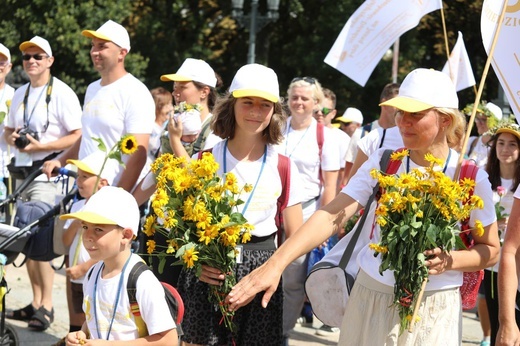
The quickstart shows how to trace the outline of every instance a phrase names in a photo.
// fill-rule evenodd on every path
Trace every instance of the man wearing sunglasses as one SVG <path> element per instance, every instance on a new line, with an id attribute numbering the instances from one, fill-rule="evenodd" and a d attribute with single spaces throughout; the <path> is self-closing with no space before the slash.
<path id="1" fill-rule="evenodd" d="M 3 135 L 4 127 L 9 109 L 8 103 L 10 103 L 14 93 L 15 89 L 6 83 L 6 76 L 10 73 L 12 65 L 11 60 L 11 55 L 9 49 L 4 45 L 0 43 L 0 132 L 3 136 L 0 136 L 0 166 L 2 170 L 1 172 L 5 185 L 9 185 L 7 180 L 8 174 L 7 166 L 10 161 L 10 157 L 6 141 Z"/>
<path id="2" fill-rule="evenodd" d="M 36 35 L 31 40 L 21 43 L 19 47 L 22 54 L 23 67 L 30 81 L 16 90 L 13 97 L 9 115 L 5 128 L 4 137 L 15 153 L 14 162 L 8 167 L 12 177 L 16 179 L 16 185 L 20 184 L 29 173 L 39 168 L 44 161 L 56 156 L 61 151 L 71 146 L 81 136 L 81 107 L 77 96 L 71 88 L 59 79 L 50 74 L 54 59 L 49 41 Z M 27 268 L 33 291 L 33 300 L 26 307 L 13 311 L 7 311 L 7 318 L 29 321 L 29 328 L 39 331 L 47 329 L 53 321 L 54 315 L 52 296 L 54 270 L 48 262 L 27 260 Z M 48 180 L 44 174 L 34 180 L 22 193 L 22 199 L 43 201 L 55 206 L 60 184 Z"/>
<path id="3" fill-rule="evenodd" d="M 336 106 L 336 95 L 331 89 L 323 88 L 324 99 L 323 99 L 319 108 L 315 109 L 314 114 L 315 119 L 320 123 L 323 123 L 327 127 L 331 128 L 337 142 L 337 146 L 339 147 L 340 159 L 340 168 L 338 176 L 337 193 L 339 193 L 341 185 L 341 178 L 343 177 L 345 166 L 345 162 L 344 158 L 349 147 L 350 137 L 343 131 L 333 126 L 332 121 L 337 113 Z"/>

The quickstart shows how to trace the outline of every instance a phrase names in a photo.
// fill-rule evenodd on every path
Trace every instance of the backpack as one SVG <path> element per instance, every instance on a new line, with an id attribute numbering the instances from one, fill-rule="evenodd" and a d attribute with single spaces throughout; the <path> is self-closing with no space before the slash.
<path id="1" fill-rule="evenodd" d="M 27 258 L 38 261 L 49 261 L 61 256 L 53 252 L 54 211 L 51 205 L 42 201 L 28 201 L 18 206 L 14 220 L 14 226 L 21 229 L 30 227 L 27 231 L 28 239 L 22 251 Z"/>
<path id="2" fill-rule="evenodd" d="M 484 269 L 472 272 L 463 272 L 463 283 L 460 290 L 462 305 L 463 310 L 469 310 L 475 307 L 477 299 L 479 287 L 484 275 Z M 478 172 L 478 168 L 473 160 L 464 160 L 461 166 L 459 177 L 459 182 L 466 178 L 472 179 L 474 182 Z M 470 248 L 475 244 L 470 233 L 465 232 L 460 233 L 460 237 L 466 247 Z M 391 160 L 385 172 L 388 174 L 395 174 L 400 166 L 401 162 L 400 160 L 394 161 Z M 463 231 L 469 229 L 469 219 L 461 220 L 461 230 Z M 473 189 L 469 191 L 469 195 L 467 199 L 463 201 L 464 204 L 468 202 L 473 194 Z M 396 150 L 399 151 L 405 150 L 404 148 Z"/>
<path id="3" fill-rule="evenodd" d="M 284 237 L 283 220 L 283 211 L 287 206 L 289 198 L 290 184 L 291 169 L 290 160 L 287 156 L 278 153 L 278 163 L 277 167 L 281 181 L 282 189 L 281 193 L 277 200 L 277 211 L 275 217 L 275 222 L 277 229 L 277 241 L 279 247 L 283 241 Z M 198 159 L 201 159 L 204 152 L 212 153 L 213 148 L 199 152 Z M 323 124 L 321 127 L 321 142 L 323 145 Z M 321 146 L 320 148 L 320 158 L 321 156 Z"/>
<path id="4" fill-rule="evenodd" d="M 139 275 L 145 271 L 151 269 L 143 262 L 137 262 L 132 268 L 129 274 L 126 290 L 129 298 L 131 311 L 134 317 L 138 330 L 139 337 L 141 337 L 149 335 L 146 325 L 141 316 L 139 306 L 136 297 L 137 290 L 136 285 Z M 181 296 L 175 288 L 169 284 L 161 281 L 165 294 L 165 298 L 170 311 L 170 313 L 176 324 L 179 337 L 183 334 L 182 332 L 181 325 L 184 313 L 184 305 Z"/>
<path id="5" fill-rule="evenodd" d="M 136 286 L 138 278 L 144 271 L 151 270 L 144 262 L 140 261 L 133 266 L 129 274 L 126 289 L 129 300 L 131 313 L 134 315 L 134 319 L 137 327 L 139 337 L 143 337 L 149 335 L 146 325 L 140 314 L 140 309 L 136 297 L 137 288 Z M 181 296 L 175 288 L 169 284 L 161 281 L 164 291 L 166 301 L 172 317 L 175 322 L 177 328 L 177 332 L 179 337 L 183 335 L 181 325 L 184 313 L 184 305 Z M 87 273 L 87 281 L 90 280 L 94 267 L 91 267 Z"/>

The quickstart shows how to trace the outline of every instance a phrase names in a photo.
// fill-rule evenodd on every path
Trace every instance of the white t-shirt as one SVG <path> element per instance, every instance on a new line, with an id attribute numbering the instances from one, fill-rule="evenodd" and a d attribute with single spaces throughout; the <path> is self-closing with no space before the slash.
<path id="1" fill-rule="evenodd" d="M 380 128 L 373 130 L 365 136 L 359 140 L 358 144 L 358 148 L 368 157 L 378 149 L 380 148 L 397 150 L 398 149 L 404 147 L 403 141 L 398 128 L 397 127 L 393 127 L 386 130 L 382 146 L 381 145 L 381 141 L 383 138 L 384 129 Z"/>
<path id="2" fill-rule="evenodd" d="M 332 128 L 332 134 L 334 135 L 336 142 L 337 140 L 337 145 L 339 149 L 339 154 L 340 166 L 341 168 L 345 168 L 345 162 L 344 158 L 346 154 L 349 147 L 350 141 L 350 136 L 346 133 L 340 129 Z"/>
<path id="3" fill-rule="evenodd" d="M 481 136 L 477 137 L 470 137 L 467 151 L 468 154 L 474 139 L 477 141 L 472 152 L 468 156 L 468 158 L 474 160 L 476 164 L 479 168 L 484 168 L 487 163 L 489 151 L 490 148 L 485 145 L 482 141 L 482 137 Z"/>
<path id="4" fill-rule="evenodd" d="M 127 74 L 109 85 L 101 86 L 99 79 L 88 86 L 86 93 L 82 119 L 83 129 L 78 157 L 80 160 L 93 152 L 98 151 L 97 142 L 91 138 L 101 138 L 109 149 L 125 134 L 151 134 L 155 120 L 155 105 L 152 97 L 146 86 L 131 74 Z M 118 174 L 114 181 L 114 186 L 118 183 L 124 168 L 120 165 Z M 129 156 L 123 154 L 123 161 L 127 163 Z"/>
<path id="5" fill-rule="evenodd" d="M 90 259 L 90 257 L 81 240 L 82 239 L 81 235 L 83 231 L 80 227 L 76 232 L 75 236 L 70 246 L 69 251 L 69 262 L 73 265 L 78 265 L 84 263 Z M 74 203 L 71 207 L 70 213 L 78 212 L 84 207 L 86 200 L 82 199 Z M 70 279 L 71 282 L 80 284 L 83 283 L 85 275 L 81 277 L 76 279 Z M 64 226 L 65 230 L 69 228 L 73 221 L 74 220 L 66 220 Z M 77 255 L 77 259 L 75 263 L 73 262 Z"/>
<path id="6" fill-rule="evenodd" d="M 9 173 L 6 166 L 10 163 L 11 158 L 13 155 L 13 150 L 10 150 L 10 156 L 8 153 L 8 146 L 6 141 L 4 137 L 4 127 L 7 122 L 7 116 L 8 110 L 6 102 L 9 100 L 12 100 L 15 90 L 14 88 L 7 84 L 4 84 L 4 88 L 0 89 L 0 113 L 5 111 L 6 115 L 2 123 L 0 123 L 0 164 L 2 177 L 8 177 Z"/>
<path id="7" fill-rule="evenodd" d="M 26 122 L 29 128 L 37 132 L 41 143 L 47 143 L 55 141 L 82 127 L 81 120 L 81 108 L 78 97 L 70 87 L 56 77 L 53 77 L 53 85 L 48 110 L 46 102 L 47 84 L 40 87 L 34 88 L 28 83 L 17 89 L 14 94 L 12 101 L 9 118 L 6 126 L 14 129 L 23 128 Z M 30 154 L 33 161 L 40 160 L 52 153 L 54 151 L 38 151 Z M 26 119 L 24 123 L 24 97 L 28 87 L 29 91 L 27 104 Z M 16 147 L 12 147 L 16 155 L 17 150 Z M 46 131 L 45 128 L 48 119 L 48 126 Z"/>
<path id="8" fill-rule="evenodd" d="M 353 163 L 355 160 L 357 154 L 358 148 L 358 143 L 361 138 L 362 132 L 362 128 L 357 128 L 351 137 L 351 141 L 350 142 L 349 147 L 344 157 L 344 161 L 351 163 Z"/>
<path id="9" fill-rule="evenodd" d="M 103 279 L 101 275 L 103 260 L 92 267 L 90 279 L 85 279 L 83 283 L 84 300 L 83 306 L 89 330 L 93 339 L 106 339 L 110 324 L 114 315 L 114 319 L 108 340 L 134 340 L 138 338 L 138 333 L 134 317 L 131 311 L 128 295 L 126 290 L 129 273 L 135 264 L 142 260 L 138 255 L 132 254 L 124 273 L 124 277 L 121 288 L 119 284 L 121 273 L 109 279 Z M 146 325 L 150 335 L 166 331 L 176 327 L 165 298 L 165 294 L 162 285 L 151 270 L 145 270 L 138 278 L 136 285 L 136 299 L 138 303 L 141 315 Z M 114 305 L 119 291 L 119 300 L 117 306 Z M 94 294 L 96 301 L 96 311 L 94 311 Z M 94 288 L 97 279 L 97 290 Z"/>
<path id="10" fill-rule="evenodd" d="M 297 130 L 292 129 L 290 125 L 291 117 L 289 117 L 285 131 L 283 142 L 276 146 L 276 150 L 280 153 L 290 158 L 296 165 L 300 174 L 302 195 L 302 202 L 310 201 L 320 196 L 321 188 L 319 173 L 320 169 L 320 161 L 322 171 L 338 171 L 340 168 L 339 155 L 339 149 L 333 133 L 332 129 L 324 127 L 324 141 L 322 149 L 321 161 L 319 155 L 319 148 L 317 140 L 317 121 L 312 119 L 311 124 L 307 129 Z M 312 213 L 317 208 L 315 203 L 308 208 L 313 208 Z"/>
<path id="11" fill-rule="evenodd" d="M 226 170 L 235 174 L 240 187 L 247 183 L 257 187 L 250 193 L 243 192 L 239 197 L 245 203 L 237 207 L 238 211 L 242 213 L 246 203 L 251 194 L 253 195 L 244 215 L 250 224 L 254 225 L 255 227 L 251 234 L 255 236 L 261 237 L 270 235 L 276 232 L 275 218 L 277 209 L 277 198 L 281 195 L 282 189 L 282 185 L 278 168 L 278 154 L 273 146 L 267 145 L 266 162 L 259 180 L 257 180 L 262 167 L 263 157 L 254 162 L 239 162 L 227 149 L 226 154 Z M 291 206 L 301 202 L 301 195 L 300 190 L 301 184 L 297 167 L 291 162 L 288 205 L 286 206 Z M 220 164 L 218 174 L 224 176 L 224 163 L 223 152 L 226 142 L 223 141 L 216 144 L 212 151 L 216 161 Z"/>
<path id="12" fill-rule="evenodd" d="M 379 149 L 364 163 L 342 191 L 363 205 L 367 202 L 377 181 L 370 176 L 370 170 L 374 168 L 379 168 L 380 159 L 385 149 Z M 486 207 L 482 209 L 476 209 L 472 211 L 469 222 L 470 226 L 474 226 L 475 220 L 480 220 L 485 227 L 497 220 L 493 206 L 492 192 L 487 173 L 483 170 L 479 170 L 476 179 L 476 185 L 474 194 L 481 197 Z M 382 276 L 378 273 L 381 262 L 380 256 L 375 257 L 374 252 L 366 245 L 360 252 L 357 258 L 358 265 L 369 275 L 378 282 L 389 286 L 393 286 L 395 282 L 393 272 L 389 270 L 385 271 Z M 462 271 L 448 271 L 439 275 L 430 275 L 426 290 L 436 290 L 462 286 Z M 452 149 L 450 159 L 445 173 L 448 176 L 453 176 L 458 160 L 458 154 Z M 380 227 L 376 224 L 371 242 L 377 244 L 380 240 Z M 398 169 L 397 174 L 404 173 L 406 170 L 407 163 L 403 162 Z M 410 169 L 421 168 L 410 160 Z M 367 215 L 367 225 L 373 221 L 373 215 Z"/>
<path id="13" fill-rule="evenodd" d="M 514 197 L 515 193 L 511 190 L 513 183 L 513 179 L 507 179 L 501 178 L 501 185 L 506 191 L 504 195 L 500 197 L 497 191 L 493 191 L 493 202 L 495 206 L 497 203 L 505 209 L 502 212 L 503 215 L 506 215 L 506 219 L 511 213 L 512 208 L 514 201 Z M 503 243 L 505 237 L 506 229 L 502 230 L 499 230 L 500 242 Z M 498 272 L 499 268 L 499 261 L 493 267 L 489 268 L 495 272 Z"/>

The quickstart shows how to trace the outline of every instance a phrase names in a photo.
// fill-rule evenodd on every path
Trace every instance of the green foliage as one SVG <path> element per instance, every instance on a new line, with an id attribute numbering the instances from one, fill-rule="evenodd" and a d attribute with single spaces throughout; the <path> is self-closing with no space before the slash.
<path id="1" fill-rule="evenodd" d="M 117 1 L 105 0 L 4 0 L 0 17 L 0 41 L 11 49 L 14 66 L 10 81 L 22 82 L 21 60 L 17 46 L 23 41 L 39 35 L 48 39 L 56 57 L 52 72 L 76 90 L 81 100 L 89 83 L 99 78 L 98 73 L 93 69 L 89 54 L 90 40 L 81 35 L 81 30 L 97 28 L 109 18 L 121 23 L 129 30 L 132 48 L 126 59 L 127 70 L 143 81 L 150 88 L 158 86 L 172 87 L 159 80 L 160 75 L 176 71 L 186 57 L 205 59 L 222 77 L 224 89 L 228 87 L 236 70 L 247 61 L 249 30 L 241 26 L 231 16 L 231 0 L 142 0 L 138 1 L 124 0 Z M 325 57 L 346 21 L 363 2 L 363 0 L 280 0 L 279 20 L 268 24 L 257 33 L 256 61 L 271 66 L 278 74 L 282 96 L 293 76 L 313 76 L 337 94 L 339 116 L 350 105 L 363 111 L 366 122 L 379 115 L 378 101 L 381 88 L 391 80 L 391 61 L 380 61 L 364 89 L 322 61 Z M 400 82 L 408 72 L 417 67 L 442 68 L 447 58 L 440 11 L 435 11 L 423 18 L 418 26 L 401 36 L 398 78 Z M 482 1 L 452 0 L 443 2 L 450 50 L 455 43 L 458 31 L 462 31 L 477 82 L 479 83 L 486 57 L 481 41 L 479 26 Z M 491 100 L 497 96 L 498 82 L 491 68 L 483 95 L 483 100 Z M 459 93 L 461 106 L 474 101 L 474 90 L 468 89 Z M 259 14 L 266 14 L 266 2 L 262 0 L 259 4 Z M 249 13 L 250 1 L 244 1 L 245 13 Z"/>

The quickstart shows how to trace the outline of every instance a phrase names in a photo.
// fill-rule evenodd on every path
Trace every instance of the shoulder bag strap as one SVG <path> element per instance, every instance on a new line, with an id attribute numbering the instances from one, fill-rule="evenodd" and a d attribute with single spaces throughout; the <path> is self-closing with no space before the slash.
<path id="1" fill-rule="evenodd" d="M 339 268 L 345 269 L 352 255 L 357 241 L 360 235 L 367 217 L 371 205 L 375 197 L 379 190 L 379 182 L 374 187 L 371 195 L 365 207 L 365 211 L 361 217 L 354 232 L 353 236 L 346 248 L 344 253 L 338 265 Z M 382 158 L 381 156 L 380 164 L 381 170 L 386 171 L 386 168 L 390 159 L 390 156 L 394 151 L 389 149 L 384 151 Z"/>

